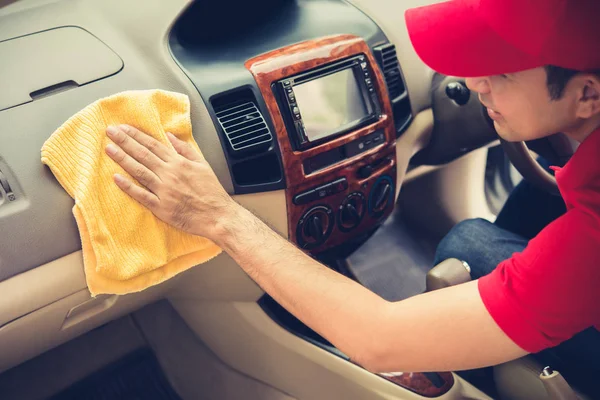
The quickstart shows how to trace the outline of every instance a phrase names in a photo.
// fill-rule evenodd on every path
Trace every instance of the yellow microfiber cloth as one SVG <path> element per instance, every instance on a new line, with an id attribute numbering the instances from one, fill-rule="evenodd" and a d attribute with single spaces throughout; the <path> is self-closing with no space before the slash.
<path id="1" fill-rule="evenodd" d="M 220 253 L 221 249 L 208 239 L 185 233 L 159 220 L 148 210 L 119 189 L 113 181 L 115 172 L 132 179 L 122 168 L 105 154 L 105 147 L 110 142 L 105 132 L 109 125 L 129 124 L 148 134 L 172 148 L 165 132 L 170 132 L 200 151 L 192 135 L 189 99 L 185 95 L 159 90 L 123 92 L 97 101 L 77 113 L 56 130 L 42 147 L 42 162 L 48 165 L 62 186 L 75 201 L 73 212 L 81 235 L 84 266 L 87 284 L 92 295 L 105 294 L 125 294 L 139 291 L 162 282 L 191 267 L 209 260 Z"/>

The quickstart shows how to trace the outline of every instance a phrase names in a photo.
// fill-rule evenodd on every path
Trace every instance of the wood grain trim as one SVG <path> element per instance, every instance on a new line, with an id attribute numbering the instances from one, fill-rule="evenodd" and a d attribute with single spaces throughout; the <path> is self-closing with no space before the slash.
<path id="1" fill-rule="evenodd" d="M 385 375 L 387 376 L 379 375 L 394 383 L 419 395 L 430 398 L 442 396 L 452 388 L 454 384 L 454 378 L 452 373 L 448 372 L 437 373 L 444 383 L 441 387 L 436 387 L 424 373 L 401 373 L 393 376 Z"/>
<path id="2" fill-rule="evenodd" d="M 295 243 L 299 243 L 297 236 L 297 223 L 308 210 L 315 206 L 322 205 L 332 208 L 335 218 L 338 217 L 339 207 L 349 193 L 362 192 L 366 200 L 374 183 L 381 176 L 386 175 L 392 178 L 396 177 L 396 169 L 395 148 L 383 153 L 377 153 L 363 158 L 354 164 L 348 165 L 323 180 L 323 183 L 344 177 L 348 180 L 348 190 L 304 206 L 298 206 L 292 203 L 294 195 L 313 187 L 312 181 L 305 182 L 288 191 L 286 198 L 289 223 L 289 239 Z M 370 230 L 384 221 L 394 211 L 391 205 L 381 217 L 374 218 L 367 213 L 357 227 L 349 232 L 341 231 L 337 225 L 337 220 L 331 235 L 324 245 L 313 249 L 313 254 L 347 242 L 353 238 Z M 389 162 L 385 161 L 368 179 L 360 180 L 355 178 L 355 173 L 357 169 L 378 159 L 383 159 L 389 158 Z"/>
<path id="3" fill-rule="evenodd" d="M 333 148 L 339 147 L 351 141 L 380 129 L 384 129 L 386 136 L 386 145 L 395 144 L 395 134 L 393 126 L 393 116 L 391 106 L 383 77 L 367 44 L 363 39 L 352 35 L 337 35 L 329 37 L 307 41 L 273 51 L 248 60 L 245 65 L 255 78 L 273 121 L 289 186 L 304 181 L 305 176 L 302 165 L 303 160 L 324 152 Z M 375 79 L 374 85 L 382 106 L 382 114 L 380 119 L 374 123 L 358 130 L 302 152 L 293 150 L 287 132 L 275 95 L 271 87 L 272 83 L 282 79 L 331 62 L 337 61 L 361 53 L 367 57 L 371 68 L 372 75 Z M 339 167 L 353 163 L 356 159 L 349 159 L 341 163 L 310 175 L 315 178 L 325 175 Z M 375 153 L 378 149 L 371 149 L 369 153 Z"/>
<path id="4" fill-rule="evenodd" d="M 345 176 L 349 185 L 348 191 L 320 201 L 317 205 L 326 205 L 335 211 L 346 196 L 356 190 L 366 190 L 381 175 L 389 175 L 396 185 L 396 167 L 395 150 L 396 140 L 392 110 L 384 79 L 367 43 L 361 38 L 351 35 L 337 35 L 307 41 L 272 51 L 248 60 L 245 65 L 255 78 L 272 120 L 279 145 L 287 183 L 286 196 L 289 224 L 289 238 L 296 243 L 296 228 L 298 220 L 309 209 L 317 204 L 298 206 L 293 204 L 294 196 L 305 189 L 318 186 Z M 381 105 L 381 114 L 379 119 L 368 125 L 319 145 L 303 151 L 294 151 L 272 86 L 274 82 L 320 66 L 360 54 L 364 55 L 367 61 L 375 89 Z M 381 129 L 385 135 L 385 141 L 380 145 L 363 153 L 313 173 L 306 174 L 303 165 L 305 160 L 370 134 Z M 373 228 L 390 214 L 394 207 L 390 207 L 381 218 L 373 219 L 365 218 L 358 229 L 350 232 L 342 232 L 335 227 L 330 238 L 324 245 L 312 251 L 317 252 L 344 242 L 361 233 Z M 392 155 L 390 165 L 385 165 L 368 180 L 360 181 L 356 177 L 356 170 L 362 165 Z"/>

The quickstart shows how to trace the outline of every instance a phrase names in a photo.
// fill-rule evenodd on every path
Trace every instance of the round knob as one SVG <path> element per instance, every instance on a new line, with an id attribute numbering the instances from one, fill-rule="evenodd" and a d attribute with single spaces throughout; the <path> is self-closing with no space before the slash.
<path id="1" fill-rule="evenodd" d="M 450 82 L 446 87 L 446 92 L 447 96 L 453 100 L 459 105 L 465 105 L 469 101 L 470 95 L 470 90 L 461 82 Z"/>
<path id="2" fill-rule="evenodd" d="M 360 217 L 359 213 L 357 209 L 357 205 L 353 202 L 349 202 L 343 207 L 342 212 L 342 219 L 346 221 L 351 225 L 355 225 L 359 222 L 360 218 Z"/>
<path id="3" fill-rule="evenodd" d="M 363 193 L 356 192 L 349 195 L 342 203 L 339 208 L 338 223 L 340 230 L 345 231 L 349 231 L 357 227 L 360 223 L 363 217 L 366 208 L 366 204 Z"/>
<path id="4" fill-rule="evenodd" d="M 372 216 L 377 218 L 383 215 L 388 206 L 393 203 L 393 198 L 394 192 L 392 179 L 388 176 L 382 176 L 375 183 L 370 194 L 369 201 L 369 210 Z"/>
<path id="5" fill-rule="evenodd" d="M 323 227 L 323 222 L 322 217 L 318 214 L 310 215 L 304 224 L 304 236 L 307 238 L 314 239 L 314 241 L 319 242 L 323 239 L 324 234 Z"/>
<path id="6" fill-rule="evenodd" d="M 389 195 L 391 191 L 391 185 L 388 183 L 383 183 L 377 187 L 376 194 L 375 192 L 373 207 L 373 211 L 378 212 L 382 211 L 386 207 L 389 200 Z"/>
<path id="7" fill-rule="evenodd" d="M 298 222 L 296 233 L 297 242 L 302 249 L 313 249 L 325 243 L 331 233 L 334 224 L 333 211 L 327 206 L 322 205 L 311 208 L 303 215 Z"/>

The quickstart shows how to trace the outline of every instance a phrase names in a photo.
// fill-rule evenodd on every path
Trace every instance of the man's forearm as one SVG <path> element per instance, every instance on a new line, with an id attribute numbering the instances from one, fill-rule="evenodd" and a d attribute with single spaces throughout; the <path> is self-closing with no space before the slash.
<path id="1" fill-rule="evenodd" d="M 331 270 L 314 260 L 281 237 L 248 211 L 236 205 L 229 217 L 222 219 L 216 241 L 265 291 L 290 312 L 328 340 L 357 363 L 374 371 L 419 371 L 468 369 L 498 364 L 527 354 L 503 333 L 492 319 L 482 302 L 475 282 L 413 297 L 404 301 L 392 303 L 381 298 L 355 282 Z"/>
<path id="2" fill-rule="evenodd" d="M 302 321 L 331 342 L 340 350 L 359 363 L 367 356 L 373 342 L 377 340 L 377 325 L 386 320 L 384 316 L 390 303 L 384 300 L 355 282 L 324 266 L 301 251 L 276 233 L 248 211 L 240 207 L 235 207 L 235 217 L 225 218 L 221 227 L 218 244 L 235 259 L 245 272 L 279 303 Z"/>

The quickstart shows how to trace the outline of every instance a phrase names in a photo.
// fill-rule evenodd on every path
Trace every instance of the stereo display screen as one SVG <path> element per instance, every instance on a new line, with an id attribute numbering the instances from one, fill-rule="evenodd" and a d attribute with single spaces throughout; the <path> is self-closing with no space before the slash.
<path id="1" fill-rule="evenodd" d="M 338 133 L 342 130 L 350 127 L 369 115 L 371 111 L 367 108 L 352 68 L 348 68 L 341 71 L 294 86 L 294 92 L 296 100 L 304 125 L 305 132 L 309 142 L 313 142 Z"/>

